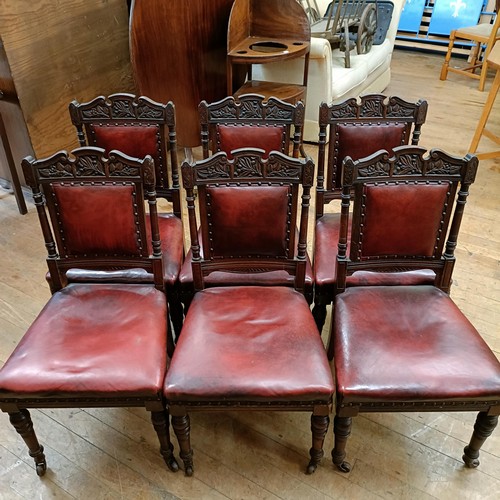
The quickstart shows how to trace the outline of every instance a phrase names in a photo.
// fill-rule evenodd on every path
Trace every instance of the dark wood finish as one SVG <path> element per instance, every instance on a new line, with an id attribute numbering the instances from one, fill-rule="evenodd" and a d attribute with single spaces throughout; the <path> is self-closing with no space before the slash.
<path id="1" fill-rule="evenodd" d="M 315 293 L 313 313 L 320 331 L 322 331 L 326 316 L 326 309 L 333 299 L 335 287 L 335 277 L 332 257 L 336 252 L 340 225 L 338 215 L 325 214 L 325 205 L 341 198 L 342 172 L 342 161 L 346 155 L 356 159 L 370 155 L 380 149 L 390 149 L 396 146 L 408 144 L 417 145 L 421 134 L 421 128 L 426 118 L 428 105 L 426 101 L 409 102 L 396 96 L 386 97 L 380 93 L 362 96 L 359 102 L 354 98 L 338 104 L 321 103 L 319 114 L 318 172 L 316 190 L 316 213 L 314 262 L 315 274 Z"/>
<path id="2" fill-rule="evenodd" d="M 47 261 L 55 292 L 0 371 L 0 410 L 9 413 L 11 422 L 24 440 L 35 462 L 37 474 L 41 476 L 46 470 L 45 456 L 35 434 L 28 408 L 133 407 L 143 407 L 151 411 L 153 423 L 161 445 L 161 453 L 170 470 L 178 470 L 168 432 L 168 420 L 161 396 L 161 386 L 167 367 L 167 342 L 166 299 L 163 292 L 163 277 L 153 162 L 151 156 L 139 161 L 116 152 L 106 156 L 101 148 L 80 148 L 69 154 L 61 151 L 44 160 L 24 159 L 23 164 L 25 176 L 32 189 L 48 254 Z M 67 272 L 74 268 L 100 270 L 110 268 L 129 269 L 129 275 L 123 274 L 121 280 L 111 284 L 93 282 L 92 275 L 86 283 L 68 284 Z M 145 368 L 131 367 L 130 350 L 132 344 Z M 149 326 L 147 337 L 150 342 L 149 350 L 143 333 L 144 325 L 137 320 L 139 312 L 144 314 L 143 319 Z M 146 194 L 149 206 L 150 238 L 146 228 L 146 215 L 143 199 Z M 93 200 L 82 210 L 76 210 L 74 205 L 85 206 L 87 194 Z M 39 371 L 45 374 L 34 380 L 31 374 Z M 112 335 L 113 342 L 106 341 L 105 335 Z M 75 217 L 83 231 L 76 228 Z M 125 235 L 122 230 L 125 226 L 129 228 Z M 100 234 L 104 227 L 109 232 Z"/>
<path id="3" fill-rule="evenodd" d="M 312 445 L 307 473 L 313 473 L 323 456 L 323 443 L 329 423 L 329 408 L 333 394 L 333 383 L 326 355 L 305 297 L 296 291 L 304 291 L 309 200 L 314 167 L 311 159 L 295 159 L 274 151 L 264 160 L 264 151 L 255 149 L 238 149 L 231 161 L 223 151 L 193 164 L 186 162 L 181 166 L 188 207 L 194 282 L 197 291 L 186 316 L 182 334 L 177 344 L 165 383 L 165 391 L 187 476 L 194 472 L 188 412 L 198 410 L 230 409 L 249 410 L 292 410 L 312 412 Z M 285 271 L 294 276 L 294 287 L 276 286 L 238 286 L 206 288 L 206 277 L 220 271 L 246 275 Z M 194 200 L 195 186 L 198 193 L 203 255 L 200 250 L 199 228 Z M 291 366 L 290 359 L 303 367 L 300 373 Z M 295 240 L 295 228 L 299 220 L 299 237 Z"/>
<path id="4" fill-rule="evenodd" d="M 283 136 L 279 151 L 297 158 L 300 152 L 301 140 L 305 111 L 302 102 L 295 105 L 271 97 L 266 103 L 262 95 L 250 94 L 239 96 L 238 100 L 231 96 L 214 103 L 200 102 L 199 110 L 201 129 L 201 140 L 204 158 L 208 158 L 210 150 L 214 152 L 221 151 L 220 135 L 217 127 L 221 125 L 230 126 L 243 126 L 241 132 L 243 136 L 248 126 L 261 127 L 264 132 L 267 127 L 283 127 Z M 251 145 L 259 148 L 259 143 Z M 292 150 L 289 149 L 292 142 Z"/>
<path id="5" fill-rule="evenodd" d="M 76 127 L 78 139 L 81 146 L 91 145 L 104 148 L 108 151 L 115 149 L 134 157 L 143 157 L 149 153 L 154 160 L 157 196 L 164 198 L 172 203 L 173 215 L 169 213 L 162 214 L 160 232 L 163 248 L 164 268 L 166 272 L 164 280 L 169 304 L 169 311 L 176 334 L 180 334 L 183 318 L 183 309 L 180 301 L 177 281 L 184 257 L 184 242 L 181 217 L 181 208 L 177 153 L 175 108 L 172 102 L 166 104 L 158 103 L 146 97 L 120 93 L 108 97 L 100 96 L 87 103 L 71 102 L 69 108 L 72 123 Z"/>
<path id="6" fill-rule="evenodd" d="M 274 96 L 288 102 L 294 103 L 305 99 L 309 59 L 310 41 L 310 26 L 305 12 L 302 6 L 294 0 L 271 0 L 264 2 L 256 0 L 235 0 L 229 21 L 227 51 L 227 91 L 230 96 L 234 91 L 236 96 L 247 93 L 258 93 L 267 97 Z M 302 85 L 261 82 L 252 82 L 251 64 L 263 64 L 297 58 L 304 57 L 304 71 Z M 236 88 L 233 79 L 233 65 L 243 65 L 247 67 L 248 73 L 248 82 L 240 89 Z"/>
<path id="7" fill-rule="evenodd" d="M 173 101 L 182 120 L 178 124 L 178 141 L 182 147 L 198 147 L 200 139 L 197 106 L 202 100 L 213 101 L 226 97 L 226 70 L 225 66 L 228 22 L 233 0 L 194 0 L 188 2 L 184 0 L 135 0 L 132 10 L 130 28 L 130 48 L 134 75 L 139 93 L 161 102 Z"/>
<path id="8" fill-rule="evenodd" d="M 77 135 L 80 146 L 90 146 L 105 147 L 100 141 L 95 128 L 105 128 L 110 132 L 116 131 L 117 138 L 115 143 L 110 139 L 112 149 L 117 149 L 132 156 L 138 156 L 131 153 L 137 146 L 133 144 L 135 137 L 126 131 L 132 127 L 153 128 L 156 137 L 155 149 L 147 152 L 155 159 L 156 187 L 157 197 L 163 197 L 173 204 L 173 211 L 177 217 L 181 217 L 180 191 L 177 154 L 175 106 L 172 102 L 166 104 L 158 103 L 146 97 L 122 93 L 107 96 L 99 96 L 89 102 L 81 103 L 75 100 L 70 103 L 69 108 L 72 123 L 77 128 Z"/>
<path id="9" fill-rule="evenodd" d="M 464 449 L 464 461 L 467 467 L 477 467 L 480 447 L 496 426 L 500 412 L 500 363 L 479 334 L 448 296 L 455 260 L 454 253 L 469 188 L 475 179 L 478 163 L 475 156 L 454 157 L 440 150 L 431 150 L 427 156 L 424 148 L 400 145 L 391 153 L 384 151 L 357 161 L 347 158 L 344 162 L 344 179 L 342 195 L 341 228 L 337 260 L 337 290 L 332 322 L 331 351 L 335 360 L 336 398 L 335 447 L 332 453 L 333 463 L 346 473 L 351 468 L 345 460 L 345 445 L 351 430 L 352 417 L 360 412 L 479 411 L 471 442 Z M 434 285 L 348 287 L 345 278 L 360 270 L 388 273 L 415 269 L 432 269 L 435 273 Z M 348 236 L 351 199 L 353 195 L 352 236 Z M 407 227 L 406 237 L 400 238 L 401 227 Z"/>
<path id="10" fill-rule="evenodd" d="M 354 97 L 338 104 L 321 103 L 319 113 L 318 176 L 316 190 L 316 218 L 323 216 L 324 205 L 335 199 L 340 199 L 342 182 L 342 162 L 344 158 L 340 156 L 339 151 L 343 151 L 355 159 L 359 159 L 359 142 L 368 128 L 379 127 L 386 127 L 393 128 L 402 126 L 395 143 L 389 143 L 395 138 L 389 135 L 384 141 L 364 145 L 364 149 L 368 150 L 367 156 L 381 149 L 389 149 L 395 146 L 409 144 L 418 145 L 422 126 L 425 122 L 428 106 L 426 101 L 409 102 L 397 96 L 387 97 L 381 94 L 371 94 L 360 97 L 359 103 Z M 352 135 L 350 143 L 340 142 L 340 129 L 348 127 L 355 131 Z"/>

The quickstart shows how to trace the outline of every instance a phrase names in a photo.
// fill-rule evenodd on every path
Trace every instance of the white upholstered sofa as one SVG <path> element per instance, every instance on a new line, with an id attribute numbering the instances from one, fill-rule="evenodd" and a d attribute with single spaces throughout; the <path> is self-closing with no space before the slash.
<path id="1" fill-rule="evenodd" d="M 321 102 L 336 103 L 343 101 L 348 98 L 370 93 L 378 93 L 383 92 L 390 82 L 390 66 L 394 44 L 402 8 L 406 0 L 392 0 L 394 7 L 391 21 L 385 40 L 382 44 L 373 46 L 368 54 L 357 55 L 355 48 L 350 54 L 351 68 L 345 68 L 345 60 L 344 53 L 338 49 L 332 50 L 328 41 L 321 38 L 312 38 L 309 67 L 304 135 L 304 141 L 318 142 L 318 123 L 319 106 Z M 288 61 L 257 66 L 253 67 L 253 79 L 260 80 L 290 83 L 301 83 L 303 75 L 303 60 L 290 60 Z M 317 0 L 317 4 L 324 14 L 330 0 Z"/>

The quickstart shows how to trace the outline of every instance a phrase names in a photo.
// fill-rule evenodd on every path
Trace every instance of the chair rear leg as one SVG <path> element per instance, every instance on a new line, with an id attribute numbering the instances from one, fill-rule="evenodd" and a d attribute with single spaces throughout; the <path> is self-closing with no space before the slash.
<path id="1" fill-rule="evenodd" d="M 313 415 L 311 417 L 312 445 L 310 452 L 310 461 L 307 467 L 306 473 L 311 474 L 315 471 L 317 467 L 324 455 L 323 447 L 326 434 L 328 430 L 329 423 L 329 419 L 328 415 Z"/>
<path id="2" fill-rule="evenodd" d="M 177 291 L 173 290 L 167 290 L 168 297 L 168 301 L 170 317 L 173 327 L 176 341 L 181 333 L 180 332 L 182 328 L 184 317 L 184 310 Z"/>
<path id="3" fill-rule="evenodd" d="M 160 442 L 160 453 L 163 457 L 168 467 L 171 471 L 176 472 L 179 470 L 178 464 L 173 454 L 173 446 L 170 440 L 169 427 L 169 414 L 165 411 L 151 411 L 151 420 Z"/>
<path id="4" fill-rule="evenodd" d="M 172 425 L 178 441 L 180 449 L 180 456 L 184 463 L 185 473 L 186 476 L 192 476 L 194 471 L 193 462 L 193 451 L 190 442 L 190 420 L 188 414 L 184 413 L 183 415 L 172 415 Z"/>
<path id="5" fill-rule="evenodd" d="M 476 468 L 479 464 L 479 451 L 486 439 L 490 436 L 497 425 L 499 416 L 495 415 L 489 417 L 486 412 L 480 412 L 477 417 L 474 427 L 474 431 L 469 444 L 464 449 L 464 454 L 462 458 L 466 466 L 470 468 Z"/>
<path id="6" fill-rule="evenodd" d="M 351 432 L 352 421 L 352 417 L 343 417 L 335 416 L 334 421 L 334 435 L 335 441 L 334 448 L 332 452 L 332 462 L 343 472 L 350 472 L 351 468 L 350 464 L 344 460 L 346 455 L 345 450 L 347 440 Z"/>
<path id="7" fill-rule="evenodd" d="M 316 323 L 316 325 L 321 335 L 324 326 L 327 314 L 327 306 L 329 301 L 326 297 L 320 296 L 316 296 L 314 301 L 314 305 L 312 311 L 312 313 Z"/>
<path id="8" fill-rule="evenodd" d="M 9 412 L 9 418 L 12 425 L 21 436 L 28 447 L 29 451 L 29 455 L 33 458 L 35 462 L 36 472 L 38 476 L 42 476 L 45 474 L 47 466 L 45 456 L 43 452 L 43 447 L 39 443 L 35 433 L 29 411 L 26 409 L 22 409 L 17 412 Z"/>

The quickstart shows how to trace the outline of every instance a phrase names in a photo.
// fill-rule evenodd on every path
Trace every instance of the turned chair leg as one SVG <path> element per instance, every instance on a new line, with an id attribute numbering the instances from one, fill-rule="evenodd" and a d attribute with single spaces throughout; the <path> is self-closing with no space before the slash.
<path id="1" fill-rule="evenodd" d="M 329 424 L 329 419 L 328 415 L 313 415 L 311 417 L 312 445 L 310 452 L 310 460 L 306 472 L 308 474 L 312 474 L 316 469 L 324 455 L 323 447 Z"/>
<path id="2" fill-rule="evenodd" d="M 333 451 L 332 452 L 332 462 L 343 472 L 350 472 L 351 466 L 348 462 L 344 460 L 346 455 L 345 450 L 347 440 L 351 432 L 352 421 L 352 417 L 341 417 L 335 416 L 334 421 L 334 438 L 335 442 Z"/>
<path id="3" fill-rule="evenodd" d="M 180 449 L 180 456 L 184 463 L 185 473 L 186 476 L 192 476 L 194 471 L 193 460 L 193 451 L 190 442 L 190 420 L 189 416 L 186 412 L 184 415 L 176 416 L 172 414 L 172 425 L 178 441 Z"/>
<path id="4" fill-rule="evenodd" d="M 479 451 L 486 439 L 490 436 L 497 425 L 499 417 L 497 415 L 489 416 L 484 412 L 480 412 L 477 417 L 474 427 L 474 431 L 469 444 L 464 449 L 463 461 L 468 468 L 476 468 L 479 464 Z"/>
<path id="5" fill-rule="evenodd" d="M 164 459 L 168 467 L 171 471 L 176 472 L 179 470 L 178 464 L 173 454 L 173 446 L 170 439 L 169 428 L 169 414 L 165 411 L 151 411 L 151 420 L 160 442 L 160 452 Z"/>
<path id="6" fill-rule="evenodd" d="M 19 434 L 21 435 L 29 450 L 29 454 L 35 461 L 36 472 L 38 476 L 42 476 L 45 474 L 47 466 L 45 456 L 43 452 L 43 447 L 39 443 L 35 433 L 29 411 L 26 409 L 22 409 L 17 412 L 9 412 L 9 418 L 11 423 Z"/>
<path id="7" fill-rule="evenodd" d="M 450 35 L 450 39 L 447 52 L 445 58 L 441 71 L 440 76 L 440 80 L 446 80 L 448 72 L 449 64 L 455 39 L 455 31 L 451 31 Z"/>

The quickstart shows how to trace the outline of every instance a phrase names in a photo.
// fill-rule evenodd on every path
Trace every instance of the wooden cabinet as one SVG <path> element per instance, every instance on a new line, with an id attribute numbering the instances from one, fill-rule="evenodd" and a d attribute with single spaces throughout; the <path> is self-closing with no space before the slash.
<path id="1" fill-rule="evenodd" d="M 229 20 L 227 48 L 227 90 L 229 95 L 233 94 L 237 96 L 246 93 L 257 93 L 267 97 L 274 96 L 288 102 L 294 103 L 300 100 L 305 100 L 310 46 L 310 27 L 304 8 L 295 0 L 235 0 Z M 304 69 L 302 85 L 256 81 L 252 79 L 252 65 L 269 63 L 304 57 Z M 246 70 L 247 81 L 240 88 L 234 89 L 234 75 L 238 74 L 238 65 Z"/>

